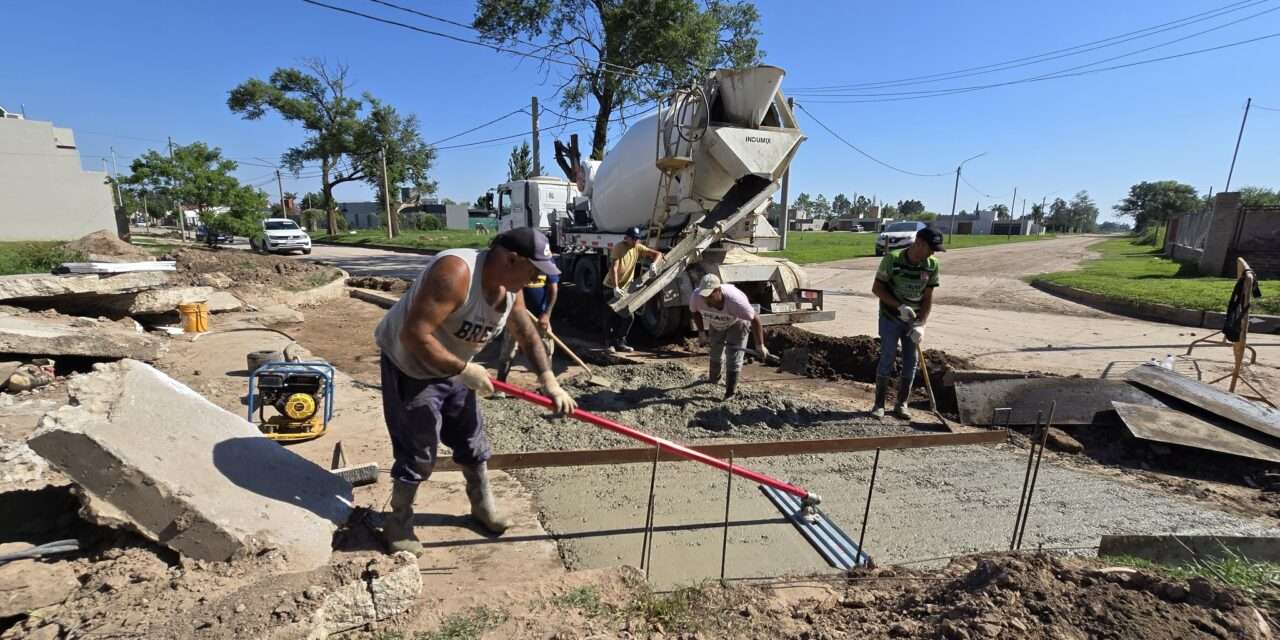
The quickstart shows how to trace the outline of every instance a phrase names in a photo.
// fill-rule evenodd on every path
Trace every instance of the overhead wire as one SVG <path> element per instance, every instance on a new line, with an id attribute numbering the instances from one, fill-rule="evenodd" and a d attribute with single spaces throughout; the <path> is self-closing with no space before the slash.
<path id="1" fill-rule="evenodd" d="M 861 155 L 881 165 L 897 172 L 912 176 L 923 177 L 938 177 L 950 174 L 949 172 L 937 173 L 923 173 L 906 170 L 879 159 L 855 145 L 837 133 L 815 116 L 806 108 L 800 103 L 796 101 L 795 105 L 818 124 L 822 128 L 838 140 Z"/>
<path id="2" fill-rule="evenodd" d="M 1090 52 L 1177 29 L 1263 4 L 1271 0 L 1241 0 L 1221 7 L 1157 25 L 1082 44 L 1024 57 L 946 72 L 917 76 L 895 80 L 810 87 L 796 87 L 791 90 L 792 94 L 838 90 L 865 89 L 930 83 L 997 72 Z"/>
<path id="3" fill-rule="evenodd" d="M 481 124 L 463 131 L 429 143 L 428 146 L 435 146 L 441 143 L 449 141 L 497 123 L 519 113 L 529 113 L 526 109 L 520 108 Z"/>
<path id="4" fill-rule="evenodd" d="M 976 91 L 1000 87 L 1072 77 L 1076 77 L 1167 61 L 1255 43 L 1280 37 L 1280 31 L 1260 36 L 1200 49 L 1101 68 L 1069 72 L 1055 72 L 1051 74 L 982 85 L 954 88 L 930 92 L 926 95 L 903 95 L 907 93 L 915 94 L 920 92 L 904 92 L 896 94 L 885 94 L 885 97 L 872 97 L 868 94 L 857 99 L 826 100 L 813 97 L 806 98 L 807 102 L 817 104 L 854 104 L 892 102 L 921 99 Z"/>

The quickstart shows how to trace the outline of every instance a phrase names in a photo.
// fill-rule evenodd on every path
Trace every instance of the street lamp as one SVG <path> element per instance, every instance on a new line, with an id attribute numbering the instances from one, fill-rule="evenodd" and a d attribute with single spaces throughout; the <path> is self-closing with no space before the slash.
<path id="1" fill-rule="evenodd" d="M 954 232 L 955 224 L 956 199 L 958 195 L 958 184 L 960 180 L 961 169 L 965 163 L 985 155 L 988 152 L 981 153 L 966 159 L 959 163 L 956 170 L 955 186 L 953 190 L 953 203 L 951 213 L 951 221 L 948 232 L 948 243 L 950 243 Z"/>

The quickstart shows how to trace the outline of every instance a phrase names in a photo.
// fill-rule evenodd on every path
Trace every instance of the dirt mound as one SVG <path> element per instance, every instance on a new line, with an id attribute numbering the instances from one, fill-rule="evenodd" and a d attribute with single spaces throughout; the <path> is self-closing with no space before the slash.
<path id="1" fill-rule="evenodd" d="M 364 276 L 358 277 L 348 278 L 346 282 L 347 286 L 361 288 L 391 292 L 400 293 L 406 292 L 411 284 L 411 280 L 403 278 L 374 276 Z"/>
<path id="2" fill-rule="evenodd" d="M 880 354 L 879 338 L 864 335 L 844 337 L 833 337 L 814 333 L 794 327 L 769 328 L 766 335 L 766 343 L 772 353 L 782 355 L 787 349 L 800 347 L 809 349 L 808 375 L 819 378 L 842 379 L 874 383 Z M 924 353 L 929 376 L 938 385 L 947 371 L 972 368 L 972 362 L 935 349 L 926 349 Z M 923 376 L 917 376 L 916 386 L 924 386 Z M 895 362 L 893 376 L 899 376 L 900 366 Z"/>
<path id="3" fill-rule="evenodd" d="M 280 256 L 260 255 L 244 251 L 232 250 L 212 250 L 200 248 L 185 248 L 165 257 L 176 261 L 177 272 L 171 277 L 171 282 L 181 285 L 212 286 L 210 276 L 225 277 L 232 287 L 259 285 L 294 291 L 299 291 L 314 288 L 336 280 L 342 272 L 335 268 L 314 263 Z"/>
<path id="4" fill-rule="evenodd" d="M 105 262 L 132 262 L 147 261 L 152 259 L 151 254 L 122 240 L 113 232 L 105 230 L 100 230 L 84 236 L 65 245 L 65 250 L 86 255 L 90 261 Z"/>

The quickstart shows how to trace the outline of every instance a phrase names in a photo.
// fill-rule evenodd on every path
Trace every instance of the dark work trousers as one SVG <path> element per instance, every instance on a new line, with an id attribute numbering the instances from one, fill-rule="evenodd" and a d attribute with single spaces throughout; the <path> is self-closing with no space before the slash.
<path id="1" fill-rule="evenodd" d="M 474 465 L 488 460 L 491 454 L 491 446 L 484 431 L 483 420 L 475 393 L 461 384 L 456 377 L 424 380 L 409 377 L 399 370 L 385 354 L 381 356 L 381 378 L 384 415 L 393 448 L 392 478 L 398 481 L 416 483 L 426 480 L 431 474 L 437 455 L 438 444 L 442 442 L 452 450 L 454 461 L 461 465 Z"/>

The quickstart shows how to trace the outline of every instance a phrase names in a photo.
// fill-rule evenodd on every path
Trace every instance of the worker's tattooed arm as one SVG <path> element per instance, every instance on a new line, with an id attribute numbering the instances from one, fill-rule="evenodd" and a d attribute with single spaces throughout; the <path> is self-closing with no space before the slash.
<path id="1" fill-rule="evenodd" d="M 536 326 L 524 303 L 523 296 L 517 295 L 506 324 L 506 330 L 512 332 L 521 350 L 529 360 L 533 366 L 535 373 L 541 373 L 550 370 L 550 363 Z"/>

